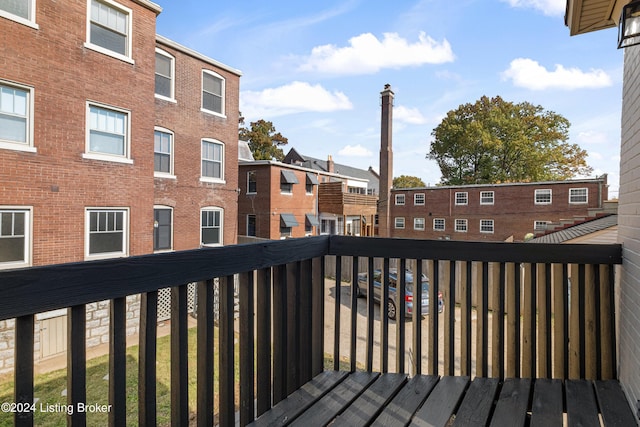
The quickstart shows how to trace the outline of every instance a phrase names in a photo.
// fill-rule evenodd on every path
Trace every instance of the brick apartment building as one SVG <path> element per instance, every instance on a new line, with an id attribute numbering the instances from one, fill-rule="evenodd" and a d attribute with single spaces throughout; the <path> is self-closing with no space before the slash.
<path id="1" fill-rule="evenodd" d="M 162 8 L 147 0 L 75 0 L 56 2 L 20 0 L 0 3 L 0 135 L 0 269 L 14 268 L 145 254 L 160 250 L 175 250 L 236 242 L 237 135 L 239 72 L 156 34 L 156 18 Z M 105 319 L 88 315 L 88 345 L 104 340 Z M 38 320 L 60 319 L 45 329 L 65 328 L 59 312 L 40 316 Z M 135 301 L 130 301 L 131 310 L 136 310 Z"/>
<path id="2" fill-rule="evenodd" d="M 545 229 L 547 224 L 577 217 L 588 217 L 604 210 L 604 203 L 608 198 L 607 176 L 592 179 L 582 179 L 565 181 L 430 187 L 392 190 L 390 207 L 391 227 L 391 236 L 405 238 L 500 241 L 524 241 L 526 236 Z"/>

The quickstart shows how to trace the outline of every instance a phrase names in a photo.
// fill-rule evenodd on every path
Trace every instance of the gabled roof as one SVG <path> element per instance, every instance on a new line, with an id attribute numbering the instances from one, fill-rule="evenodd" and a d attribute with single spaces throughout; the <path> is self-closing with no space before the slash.
<path id="1" fill-rule="evenodd" d="M 529 243 L 561 243 L 579 238 L 590 234 L 599 232 L 617 226 L 617 215 L 608 215 L 603 217 L 598 217 L 592 220 L 583 222 L 557 231 L 553 231 L 540 237 L 530 240 Z"/>

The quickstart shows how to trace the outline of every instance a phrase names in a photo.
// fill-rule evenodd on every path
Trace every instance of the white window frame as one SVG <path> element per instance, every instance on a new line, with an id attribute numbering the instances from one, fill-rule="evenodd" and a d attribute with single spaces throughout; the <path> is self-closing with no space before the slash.
<path id="1" fill-rule="evenodd" d="M 2 17 L 35 29 L 39 29 L 39 26 L 36 22 L 36 0 L 25 0 L 28 5 L 28 17 L 26 18 L 16 15 L 4 10 L 0 9 L 0 17 Z"/>
<path id="2" fill-rule="evenodd" d="M 468 205 L 468 192 L 455 192 L 455 205 L 458 206 Z"/>
<path id="3" fill-rule="evenodd" d="M 414 230 L 420 231 L 424 231 L 426 229 L 426 225 L 425 218 L 421 217 L 417 218 L 414 218 Z"/>
<path id="4" fill-rule="evenodd" d="M 539 220 L 535 220 L 534 223 L 533 228 L 534 226 L 534 231 L 541 231 L 546 230 L 546 225 L 550 223 L 550 221 Z"/>
<path id="5" fill-rule="evenodd" d="M 165 252 L 169 252 L 173 251 L 174 241 L 174 208 L 170 206 L 164 205 L 154 205 L 154 231 L 157 226 L 155 223 L 155 210 L 167 210 L 171 211 L 171 223 L 170 244 L 170 248 L 155 249 L 155 240 L 154 243 L 154 253 Z"/>
<path id="6" fill-rule="evenodd" d="M 24 254 L 23 261 L 14 261 L 0 262 L 0 270 L 7 269 L 28 267 L 32 265 L 33 238 L 32 240 L 33 232 L 33 222 L 32 217 L 33 207 L 29 206 L 0 206 L 0 213 L 24 213 L 25 217 L 24 224 Z"/>
<path id="7" fill-rule="evenodd" d="M 406 205 L 405 204 L 405 194 L 396 194 L 395 197 L 395 205 L 400 206 Z"/>
<path id="8" fill-rule="evenodd" d="M 479 221 L 479 225 L 480 233 L 491 234 L 493 234 L 495 229 L 495 223 L 493 219 L 482 219 Z"/>
<path id="9" fill-rule="evenodd" d="M 253 194 L 257 194 L 257 172 L 256 170 L 252 170 L 247 172 L 247 185 L 246 194 L 250 195 Z M 255 191 L 250 191 L 250 176 L 253 175 L 255 179 Z"/>
<path id="10" fill-rule="evenodd" d="M 468 220 L 466 219 L 455 219 L 455 232 L 460 232 L 464 233 L 468 232 Z"/>
<path id="11" fill-rule="evenodd" d="M 415 193 L 414 196 L 414 206 L 424 206 L 426 202 L 425 195 L 425 193 Z"/>
<path id="12" fill-rule="evenodd" d="M 133 13 L 132 9 L 126 7 L 112 0 L 95 0 L 100 3 L 117 10 L 122 13 L 127 15 L 126 54 L 121 54 L 93 43 L 91 41 L 91 22 L 92 0 L 87 0 L 86 27 L 86 42 L 84 43 L 84 47 L 115 58 L 128 63 L 133 64 L 135 63 L 132 56 L 132 43 Z"/>
<path id="13" fill-rule="evenodd" d="M 395 217 L 394 220 L 394 228 L 397 229 L 405 229 L 405 218 L 403 217 Z"/>
<path id="14" fill-rule="evenodd" d="M 495 197 L 495 192 L 493 191 L 481 191 L 480 194 L 480 205 L 494 205 Z M 490 201 L 485 201 L 485 199 L 490 199 Z"/>
<path id="15" fill-rule="evenodd" d="M 131 116 L 130 111 L 123 109 L 95 102 L 86 102 L 86 136 L 85 151 L 82 155 L 83 158 L 88 159 L 115 162 L 129 164 L 133 164 L 133 160 L 130 158 L 131 148 Z M 111 111 L 125 115 L 126 119 L 124 139 L 124 154 L 122 155 L 90 151 L 91 141 L 91 122 L 90 111 L 91 107 Z"/>
<path id="16" fill-rule="evenodd" d="M 226 79 L 221 75 L 211 70 L 203 69 L 201 76 L 201 111 L 205 113 L 215 115 L 226 119 Z M 221 112 L 218 112 L 204 108 L 204 75 L 207 74 L 216 78 L 221 79 Z"/>
<path id="17" fill-rule="evenodd" d="M 201 168 L 201 174 L 200 182 L 219 183 L 225 183 L 225 164 L 226 152 L 225 154 L 226 147 L 224 143 L 218 140 L 213 139 L 209 138 L 203 138 L 201 141 L 201 160 L 200 164 Z M 216 144 L 221 146 L 221 157 L 220 162 L 221 166 L 220 171 L 220 177 L 214 177 L 204 176 L 203 162 L 206 161 L 216 162 L 216 160 L 206 159 L 203 156 L 203 147 L 205 142 L 207 143 Z"/>
<path id="18" fill-rule="evenodd" d="M 26 134 L 25 143 L 9 140 L 4 140 L 0 139 L 0 149 L 6 149 L 27 152 L 38 152 L 34 145 L 34 88 L 32 87 L 2 80 L 0 80 L 0 88 L 5 87 L 9 89 L 16 89 L 22 91 L 27 92 L 26 111 L 26 128 L 25 130 Z M 1 114 L 9 114 L 7 113 L 0 113 Z"/>
<path id="19" fill-rule="evenodd" d="M 588 187 L 582 187 L 578 188 L 570 188 L 569 191 L 569 196 L 568 200 L 569 204 L 588 204 L 589 196 L 589 191 Z M 579 191 L 580 192 L 584 191 L 584 195 L 580 194 L 577 196 L 580 197 L 580 198 L 584 197 L 584 201 L 577 201 L 573 200 L 576 196 L 574 193 Z"/>
<path id="20" fill-rule="evenodd" d="M 85 260 L 93 260 L 113 258 L 126 257 L 129 255 L 129 208 L 125 207 L 87 207 L 85 210 Z M 119 212 L 123 213 L 123 243 L 121 251 L 108 252 L 93 254 L 90 251 L 90 237 L 91 233 L 90 226 L 90 215 L 95 212 Z"/>
<path id="21" fill-rule="evenodd" d="M 436 231 L 445 231 L 446 229 L 446 219 L 444 218 L 434 218 L 433 221 L 433 230 Z M 441 222 L 442 223 L 442 227 L 440 227 L 437 225 Z"/>
<path id="22" fill-rule="evenodd" d="M 159 94 L 155 92 L 155 82 L 154 85 L 154 93 L 156 98 L 176 103 L 175 94 L 175 57 L 169 53 L 161 49 L 157 48 L 155 50 L 156 55 L 160 55 L 165 57 L 170 60 L 170 67 L 171 71 L 170 82 L 170 95 L 169 97 Z M 154 71 L 154 76 L 158 74 L 157 71 Z"/>
<path id="23" fill-rule="evenodd" d="M 200 245 L 203 247 L 216 247 L 224 245 L 224 209 L 220 207 L 211 206 L 209 207 L 204 207 L 200 209 L 200 214 L 198 223 L 200 228 Z M 220 218 L 219 233 L 220 243 L 209 243 L 205 244 L 203 241 L 203 235 L 202 216 L 203 212 L 208 212 L 211 211 L 220 212 Z"/>
<path id="24" fill-rule="evenodd" d="M 536 189 L 534 192 L 534 204 L 537 205 L 549 205 L 553 203 L 553 194 L 552 189 Z M 548 195 L 549 200 L 547 201 L 539 201 L 538 197 L 546 195 L 547 193 Z"/>
<path id="25" fill-rule="evenodd" d="M 174 164 L 175 142 L 175 137 L 174 133 L 170 130 L 165 128 L 159 127 L 154 127 L 154 176 L 159 178 L 163 178 L 176 179 L 174 171 Z M 155 171 L 155 154 L 157 153 L 155 149 L 155 132 L 159 132 L 164 133 L 170 135 L 170 150 L 168 154 L 170 157 L 169 166 L 169 172 Z M 158 152 L 161 154 L 167 154 L 163 152 Z"/>

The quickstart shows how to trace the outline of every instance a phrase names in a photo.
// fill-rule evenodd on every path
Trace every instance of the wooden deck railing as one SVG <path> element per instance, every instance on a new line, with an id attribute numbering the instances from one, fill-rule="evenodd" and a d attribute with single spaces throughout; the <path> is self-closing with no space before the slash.
<path id="1" fill-rule="evenodd" d="M 188 426 L 190 413 L 196 411 L 199 425 L 213 425 L 215 413 L 221 425 L 233 425 L 238 410 L 241 425 L 247 424 L 323 370 L 324 353 L 333 353 L 336 370 L 343 355 L 353 369 L 420 372 L 502 377 L 616 378 L 614 298 L 614 266 L 621 262 L 621 246 L 497 244 L 324 236 L 287 240 L 0 272 L 0 320 L 15 318 L 15 402 L 34 402 L 34 314 L 68 307 L 67 403 L 75 406 L 86 402 L 86 304 L 110 299 L 109 403 L 113 405 L 108 417 L 112 426 L 127 423 L 125 309 L 127 295 L 141 294 L 138 390 L 138 424 L 156 425 L 156 317 L 158 289 L 172 286 L 171 347 L 171 424 Z M 364 337 L 358 337 L 358 301 L 353 291 L 345 302 L 341 294 L 342 284 L 324 280 L 324 256 L 354 257 L 353 278 L 359 274 L 357 258 L 366 257 L 371 270 L 374 257 L 383 258 L 384 269 L 392 258 L 398 258 L 401 270 L 413 259 L 418 278 L 424 272 L 430 278 L 430 301 L 434 302 L 438 291 L 443 292 L 446 306 L 443 315 L 432 309 L 424 323 L 415 315 L 412 323 L 404 322 L 404 310 L 399 309 L 394 343 L 390 343 L 389 321 L 375 304 L 366 302 Z M 188 407 L 187 283 L 198 282 L 197 328 L 197 408 Z M 214 338 L 213 278 L 220 280 L 220 312 L 219 331 Z M 239 275 L 239 331 L 234 331 L 233 275 Z M 333 285 L 334 316 L 330 321 L 325 318 L 326 291 Z M 15 414 L 16 425 L 33 425 L 33 412 Z M 83 425 L 87 414 L 75 411 L 67 419 L 71 425 Z M 235 373 L 235 339 L 239 347 L 239 372 Z M 348 349 L 342 344 L 341 331 L 346 328 L 349 334 Z M 326 329 L 333 330 L 333 345 L 325 345 Z M 219 362 L 215 367 L 213 339 L 218 340 Z M 366 348 L 361 366 L 357 353 L 362 341 Z M 219 395 L 219 404 L 214 409 L 214 391 Z M 236 374 L 240 377 L 239 392 L 236 396 Z M 477 307 L 472 307 L 472 294 L 476 293 Z M 402 279 L 398 292 L 404 301 Z M 374 367 L 374 349 L 380 357 Z M 219 378 L 219 387 L 214 387 L 214 375 Z"/>

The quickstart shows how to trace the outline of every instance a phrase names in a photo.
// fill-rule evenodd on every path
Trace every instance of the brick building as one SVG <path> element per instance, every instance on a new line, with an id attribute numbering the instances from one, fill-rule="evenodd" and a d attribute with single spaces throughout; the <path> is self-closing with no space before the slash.
<path id="1" fill-rule="evenodd" d="M 145 254 L 160 250 L 173 250 L 236 243 L 237 129 L 240 72 L 156 34 L 156 18 L 162 8 L 147 0 L 81 0 L 58 2 L 23 0 L 0 3 L 0 137 L 0 269 L 14 268 Z M 96 308 L 88 317 L 88 345 L 106 340 L 107 311 Z M 52 331 L 66 327 L 62 313 L 39 315 L 38 320 L 56 320 L 42 330 Z M 137 301 L 129 301 L 130 310 L 135 312 Z M 39 335 L 40 325 L 37 321 L 36 335 L 40 344 Z"/>
<path id="2" fill-rule="evenodd" d="M 523 241 L 527 235 L 544 229 L 547 224 L 576 217 L 588 217 L 604 210 L 604 203 L 608 198 L 607 176 L 599 178 L 549 182 L 494 184 L 395 189 L 391 191 L 390 215 L 391 219 L 391 237 L 407 238 L 498 241 Z"/>

